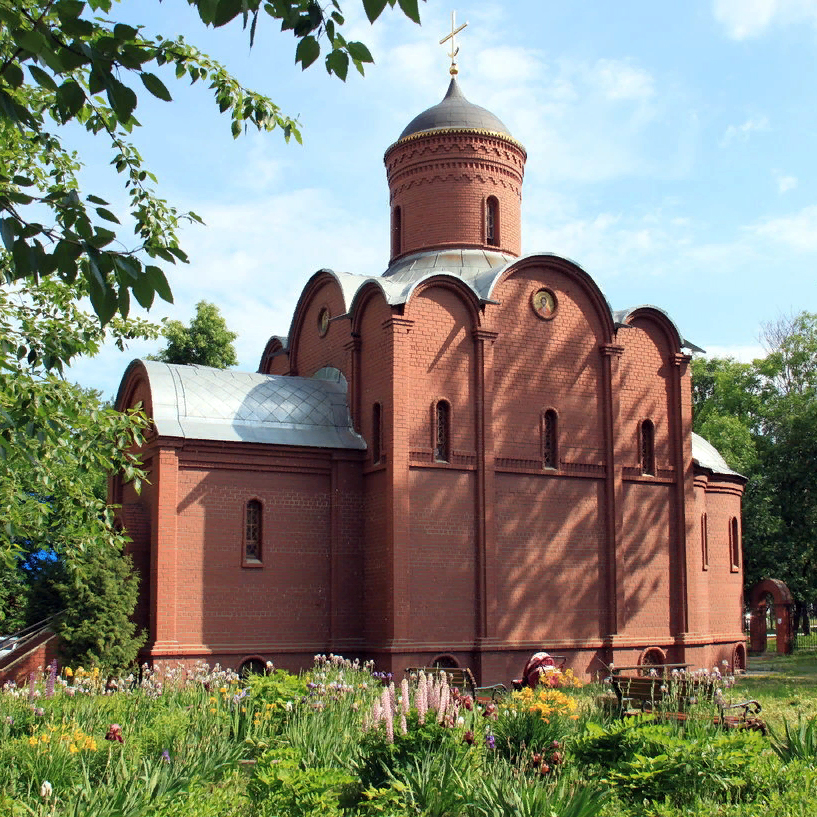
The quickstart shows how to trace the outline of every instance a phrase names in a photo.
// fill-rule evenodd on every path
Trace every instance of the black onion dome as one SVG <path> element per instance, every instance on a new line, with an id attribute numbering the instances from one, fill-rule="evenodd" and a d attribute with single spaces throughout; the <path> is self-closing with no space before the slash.
<path id="1" fill-rule="evenodd" d="M 443 101 L 421 113 L 411 121 L 400 135 L 400 140 L 418 133 L 442 129 L 456 129 L 483 130 L 501 134 L 510 137 L 509 131 L 499 118 L 486 109 L 471 103 L 464 97 L 454 76 Z"/>

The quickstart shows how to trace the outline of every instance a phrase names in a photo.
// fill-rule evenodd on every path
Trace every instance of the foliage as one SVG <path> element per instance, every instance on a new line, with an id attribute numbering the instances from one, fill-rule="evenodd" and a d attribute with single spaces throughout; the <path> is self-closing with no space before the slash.
<path id="1" fill-rule="evenodd" d="M 95 664 L 114 670 L 127 668 L 135 662 L 137 652 L 146 639 L 144 633 L 137 633 L 135 624 L 131 619 L 138 596 L 138 578 L 133 572 L 130 556 L 113 553 L 107 548 L 91 545 L 79 559 L 66 561 L 63 577 L 54 583 L 64 609 L 56 627 L 60 640 L 60 652 L 68 663 Z"/>
<path id="2" fill-rule="evenodd" d="M 51 696 L 42 678 L 31 687 L 0 689 L 0 807 L 9 815 L 199 817 L 320 815 L 324 817 L 435 817 L 530 817 L 555 814 L 561 817 L 748 817 L 758 813 L 789 817 L 811 813 L 817 785 L 814 765 L 794 757 L 781 760 L 761 734 L 716 729 L 707 719 L 679 724 L 659 723 L 647 716 L 602 726 L 594 713 L 587 713 L 580 733 L 565 734 L 565 761 L 559 776 L 535 774 L 493 752 L 482 736 L 499 727 L 489 708 L 460 699 L 458 719 L 448 720 L 450 698 L 439 722 L 431 705 L 421 725 L 412 705 L 406 736 L 398 726 L 391 745 L 382 722 L 363 731 L 360 715 L 392 693 L 367 669 L 336 656 L 320 657 L 313 670 L 296 677 L 276 670 L 244 681 L 235 672 L 199 665 L 115 679 L 118 691 L 106 692 L 106 676 L 96 669 L 64 671 Z M 414 738 L 414 749 L 391 767 L 380 787 L 364 787 L 359 765 L 332 763 L 290 744 L 288 727 L 296 716 L 314 732 L 333 731 L 363 752 L 395 746 L 415 730 L 436 740 Z M 477 726 L 481 740 L 464 740 Z M 418 687 L 412 684 L 408 697 L 417 702 Z M 402 688 L 395 704 L 402 712 Z M 582 723 L 567 719 L 568 730 Z M 811 686 L 803 692 L 816 702 Z M 52 790 L 40 795 L 45 780 Z"/>
<path id="3" fill-rule="evenodd" d="M 233 341 L 237 338 L 237 334 L 229 330 L 219 308 L 214 304 L 201 300 L 196 306 L 196 312 L 188 328 L 179 320 L 167 320 L 163 321 L 162 334 L 169 343 L 152 359 L 175 364 L 196 364 L 223 369 L 238 363 Z"/>
<path id="4" fill-rule="evenodd" d="M 748 365 L 728 359 L 698 359 L 693 361 L 693 428 L 716 446 L 731 467 L 748 477 L 743 509 L 744 578 L 747 589 L 763 578 L 783 579 L 799 602 L 811 601 L 817 593 L 817 541 L 813 535 L 817 527 L 817 477 L 813 465 L 817 458 L 817 313 L 801 312 L 766 325 L 761 338 L 767 350 L 767 356 Z"/>
<path id="5" fill-rule="evenodd" d="M 809 765 L 813 768 L 817 766 L 817 717 L 812 717 L 804 721 L 799 714 L 796 730 L 789 725 L 788 721 L 784 720 L 784 734 L 780 737 L 772 731 L 772 747 L 777 755 L 786 763 L 796 759 Z"/>

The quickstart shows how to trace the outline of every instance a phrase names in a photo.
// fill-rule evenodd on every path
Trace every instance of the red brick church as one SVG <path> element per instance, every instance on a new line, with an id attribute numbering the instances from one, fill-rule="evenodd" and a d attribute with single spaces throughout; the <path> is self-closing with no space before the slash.
<path id="1" fill-rule="evenodd" d="M 136 360 L 124 375 L 116 403 L 121 410 L 142 402 L 154 424 L 142 452 L 151 480 L 139 496 L 118 478 L 112 484 L 142 583 L 137 618 L 149 635 L 144 657 L 155 662 L 202 659 L 235 667 L 260 658 L 290 669 L 310 664 L 318 652 L 374 659 L 379 669 L 395 671 L 436 661 L 471 667 L 483 683 L 508 681 L 539 648 L 562 654 L 578 674 L 596 673 L 607 663 L 673 662 L 745 664 L 742 622 L 741 498 L 744 482 L 691 427 L 690 345 L 665 311 L 648 305 L 614 312 L 588 271 L 551 253 L 521 254 L 520 210 L 526 151 L 495 115 L 467 101 L 454 78 L 443 101 L 415 117 L 385 153 L 391 212 L 390 258 L 379 278 L 321 269 L 309 279 L 295 308 L 288 336 L 269 339 L 256 374 Z"/>

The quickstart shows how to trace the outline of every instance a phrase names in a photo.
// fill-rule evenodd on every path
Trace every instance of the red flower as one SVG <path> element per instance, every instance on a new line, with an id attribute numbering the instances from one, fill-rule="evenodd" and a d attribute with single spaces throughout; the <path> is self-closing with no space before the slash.
<path id="1" fill-rule="evenodd" d="M 111 724 L 105 736 L 105 739 L 111 741 L 117 741 L 121 743 L 125 743 L 122 735 L 121 726 L 118 724 Z"/>

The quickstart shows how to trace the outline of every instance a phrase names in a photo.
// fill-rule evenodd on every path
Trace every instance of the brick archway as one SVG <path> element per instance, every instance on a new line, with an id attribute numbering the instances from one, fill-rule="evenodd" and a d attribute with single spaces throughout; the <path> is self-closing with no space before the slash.
<path id="1" fill-rule="evenodd" d="M 783 581 L 775 579 L 764 579 L 752 588 L 749 601 L 751 611 L 750 634 L 750 647 L 753 652 L 765 652 L 767 644 L 766 627 L 767 595 L 772 595 L 776 628 L 777 653 L 789 654 L 793 651 L 792 620 L 791 615 L 793 600 L 790 590 Z"/>

